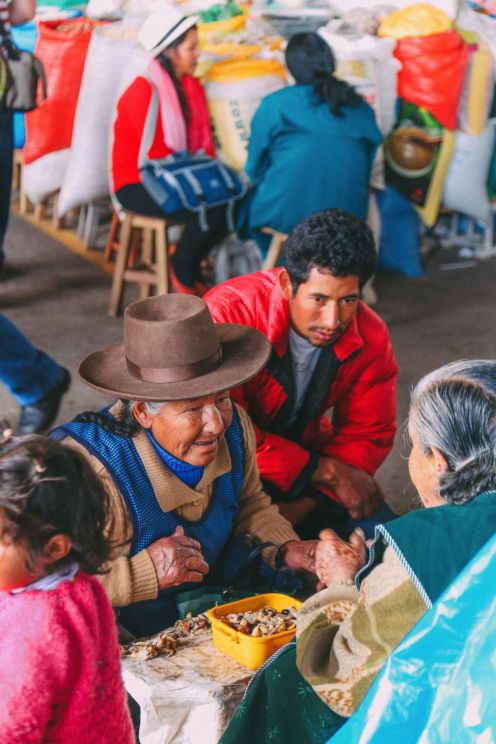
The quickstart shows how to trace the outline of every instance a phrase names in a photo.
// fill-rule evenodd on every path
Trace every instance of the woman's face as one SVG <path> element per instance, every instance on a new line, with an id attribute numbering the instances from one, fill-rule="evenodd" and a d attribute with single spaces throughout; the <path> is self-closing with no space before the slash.
<path id="1" fill-rule="evenodd" d="M 196 466 L 206 466 L 215 459 L 221 441 L 232 420 L 232 405 L 228 391 L 191 400 L 175 401 L 168 401 L 156 415 L 148 413 L 144 403 L 139 402 L 134 405 L 134 414 L 139 423 L 145 428 L 149 429 L 157 442 L 168 452 L 180 460 Z"/>
<path id="2" fill-rule="evenodd" d="M 408 465 L 410 477 L 419 495 L 421 501 L 424 507 L 428 507 L 437 506 L 445 502 L 439 494 L 439 478 L 442 472 L 447 468 L 447 464 L 442 455 L 437 450 L 430 455 L 426 455 L 420 446 L 414 433 L 410 429 L 409 434 L 411 440 L 412 446 L 408 461 Z"/>
<path id="3" fill-rule="evenodd" d="M 200 53 L 198 34 L 195 29 L 190 29 L 187 33 L 185 38 L 181 44 L 174 48 L 168 49 L 163 53 L 170 59 L 176 77 L 179 79 L 185 75 L 193 75 L 195 71 Z"/>

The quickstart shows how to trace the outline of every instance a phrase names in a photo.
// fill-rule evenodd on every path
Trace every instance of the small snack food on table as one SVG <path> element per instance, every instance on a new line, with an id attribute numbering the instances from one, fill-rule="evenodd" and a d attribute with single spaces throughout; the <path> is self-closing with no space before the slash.
<path id="1" fill-rule="evenodd" d="M 192 613 L 188 613 L 184 619 L 177 620 L 174 626 L 159 633 L 147 639 L 134 641 L 121 645 L 121 655 L 147 660 L 163 655 L 168 656 L 174 655 L 181 641 L 210 626 L 209 620 L 205 614 L 201 613 L 193 618 Z"/>

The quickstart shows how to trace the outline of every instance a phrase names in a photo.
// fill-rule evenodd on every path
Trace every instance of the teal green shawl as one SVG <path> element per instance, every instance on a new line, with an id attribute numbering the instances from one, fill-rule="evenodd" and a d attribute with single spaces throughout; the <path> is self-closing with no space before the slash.
<path id="1" fill-rule="evenodd" d="M 463 569 L 494 534 L 496 530 L 496 492 L 484 492 L 469 502 L 459 505 L 446 505 L 418 510 L 376 528 L 376 540 L 371 548 L 368 565 L 357 575 L 357 585 L 381 559 L 385 545 L 391 545 L 429 609 L 432 605 Z"/>
<path id="2" fill-rule="evenodd" d="M 413 512 L 376 528 L 376 538 L 371 549 L 369 562 L 356 578 L 358 585 L 372 568 L 380 562 L 385 546 L 391 545 L 429 608 L 496 531 L 496 492 L 486 492 L 466 504 L 455 506 L 445 505 Z M 321 701 L 296 668 L 295 644 L 293 643 L 276 653 L 254 677 L 241 704 L 235 713 L 219 744 L 323 744 L 348 720 L 337 715 Z"/>

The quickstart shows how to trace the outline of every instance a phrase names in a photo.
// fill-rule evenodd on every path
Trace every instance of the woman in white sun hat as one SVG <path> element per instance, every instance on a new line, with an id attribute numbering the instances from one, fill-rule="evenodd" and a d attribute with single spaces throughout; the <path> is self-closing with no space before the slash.
<path id="1" fill-rule="evenodd" d="M 166 157 L 172 153 L 186 150 L 192 153 L 202 150 L 209 155 L 214 156 L 214 147 L 206 99 L 202 86 L 193 76 L 199 56 L 197 27 L 198 16 L 183 16 L 176 8 L 164 3 L 146 19 L 139 33 L 140 42 L 151 58 L 146 71 L 135 78 L 118 100 L 114 119 L 111 164 L 111 182 L 116 199 L 125 209 L 150 216 L 164 216 L 163 212 L 144 187 L 140 175 L 140 168 L 152 160 Z M 171 279 L 176 290 L 190 294 L 202 294 L 205 290 L 201 283 L 200 264 L 212 248 L 227 235 L 226 206 L 209 209 L 207 215 L 208 231 L 202 233 L 196 215 L 190 212 L 181 212 L 173 215 L 175 221 L 186 225 L 172 261 Z"/>

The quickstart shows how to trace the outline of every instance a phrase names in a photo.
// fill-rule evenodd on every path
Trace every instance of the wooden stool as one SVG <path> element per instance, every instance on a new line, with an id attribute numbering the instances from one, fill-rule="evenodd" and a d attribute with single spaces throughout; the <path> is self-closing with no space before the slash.
<path id="1" fill-rule="evenodd" d="M 128 282 L 137 283 L 140 288 L 140 298 L 145 298 L 150 296 L 154 287 L 157 294 L 169 293 L 168 258 L 168 238 L 167 234 L 168 224 L 165 219 L 146 216 L 130 212 L 124 210 L 124 217 L 121 224 L 118 250 L 115 269 L 108 308 L 108 314 L 114 318 L 120 313 L 124 284 Z M 142 232 L 142 252 L 141 259 L 142 265 L 128 268 L 129 259 L 133 241 L 133 232 L 139 228 Z"/>
<path id="2" fill-rule="evenodd" d="M 119 249 L 120 241 L 121 220 L 117 212 L 113 211 L 106 244 L 104 252 L 104 260 L 109 263 L 113 261 Z M 141 229 L 132 228 L 131 247 L 128 263 L 128 268 L 132 268 L 138 259 L 141 239 Z"/>
<path id="3" fill-rule="evenodd" d="M 262 269 L 265 270 L 271 269 L 276 267 L 282 254 L 285 242 L 288 238 L 288 234 L 281 233 L 269 227 L 262 227 L 261 232 L 272 236 L 272 237 L 267 255 L 262 265 Z"/>

